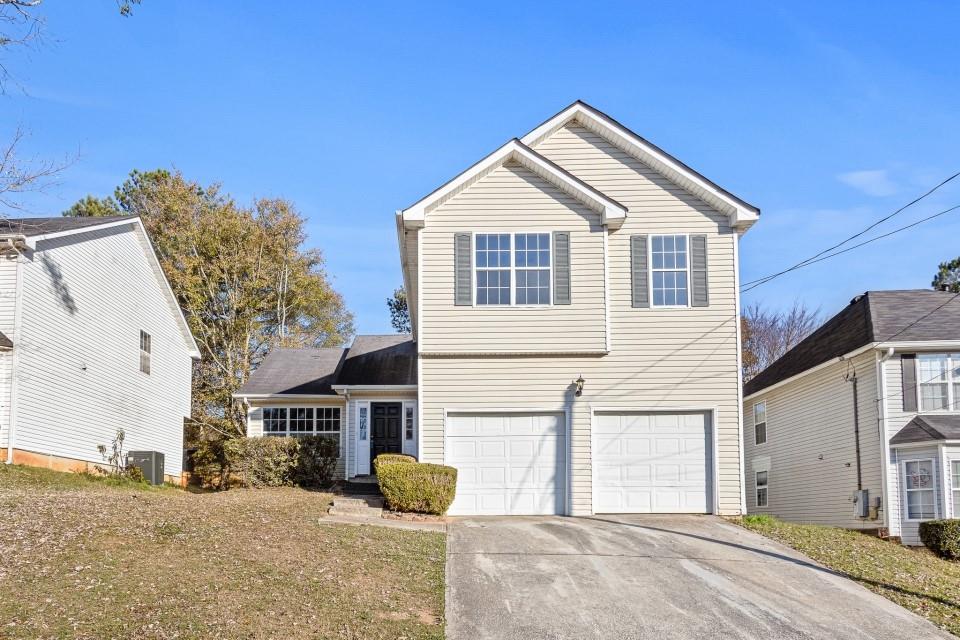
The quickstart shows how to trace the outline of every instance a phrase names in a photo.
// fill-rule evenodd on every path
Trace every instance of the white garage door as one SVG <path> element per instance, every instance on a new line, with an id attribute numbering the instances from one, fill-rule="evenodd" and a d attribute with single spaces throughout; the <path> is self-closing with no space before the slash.
<path id="1" fill-rule="evenodd" d="M 535 515 L 564 513 L 566 460 L 565 420 L 563 414 L 448 414 L 446 422 L 446 464 L 458 468 L 457 495 L 449 511 L 450 515 Z"/>
<path id="2" fill-rule="evenodd" d="M 706 513 L 712 511 L 712 453 L 710 420 L 708 413 L 597 413 L 594 420 L 594 477 L 596 482 L 594 511 L 598 513 Z"/>

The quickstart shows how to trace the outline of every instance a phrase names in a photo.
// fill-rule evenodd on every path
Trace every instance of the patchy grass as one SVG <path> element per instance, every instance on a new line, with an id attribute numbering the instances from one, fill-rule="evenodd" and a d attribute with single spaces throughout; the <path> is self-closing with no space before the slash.
<path id="1" fill-rule="evenodd" d="M 443 638 L 444 539 L 442 534 L 356 526 L 320 525 L 331 496 L 292 488 L 194 494 L 179 490 L 22 467 L 0 467 L 0 638 L 62 638 Z"/>
<path id="2" fill-rule="evenodd" d="M 926 618 L 955 635 L 960 635 L 960 563 L 943 560 L 925 548 L 910 548 L 865 534 L 838 528 L 788 523 L 767 515 L 755 515 L 736 520 L 743 526 L 787 545 L 807 555 L 816 561 L 858 582 L 869 589 Z"/>

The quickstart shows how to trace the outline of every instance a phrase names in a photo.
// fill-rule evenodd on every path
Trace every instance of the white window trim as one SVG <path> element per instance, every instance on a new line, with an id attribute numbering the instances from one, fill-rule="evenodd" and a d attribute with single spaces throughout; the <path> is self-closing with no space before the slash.
<path id="1" fill-rule="evenodd" d="M 555 294 L 553 273 L 555 257 L 553 249 L 553 230 L 541 230 L 491 231 L 476 231 L 471 234 L 471 263 L 472 273 L 471 292 L 472 306 L 479 309 L 518 308 L 523 309 L 540 309 L 553 307 Z M 515 260 L 516 236 L 526 234 L 547 234 L 550 254 L 550 264 L 547 268 L 549 272 L 548 278 L 550 295 L 550 302 L 545 304 L 517 304 L 516 299 L 516 273 L 517 269 Z M 510 258 L 510 304 L 477 304 L 477 270 L 504 270 L 503 267 L 492 268 L 488 267 L 480 268 L 476 267 L 476 239 L 478 235 L 509 235 L 511 239 Z M 542 270 L 543 266 L 535 269 Z M 525 271 L 528 267 L 522 267 Z"/>
<path id="2" fill-rule="evenodd" d="M 923 414 L 951 414 L 960 413 L 960 399 L 955 399 L 954 394 L 954 384 L 955 380 L 952 374 L 953 369 L 952 364 L 954 362 L 953 355 L 959 356 L 960 352 L 933 352 L 929 353 L 917 353 L 917 370 L 916 374 L 919 378 L 920 372 L 919 361 L 925 356 L 945 356 L 948 358 L 946 371 L 947 397 L 947 409 L 933 409 L 927 410 L 923 409 L 922 388 L 925 384 L 940 384 L 935 383 L 931 380 L 917 380 L 914 391 L 916 398 L 917 412 Z M 956 383 L 960 385 L 960 379 L 956 379 Z M 956 359 L 960 363 L 960 357 Z"/>
<path id="3" fill-rule="evenodd" d="M 757 508 L 769 508 L 769 495 L 770 473 L 769 469 L 765 470 L 758 470 L 754 471 L 755 477 L 755 499 L 757 504 Z M 765 490 L 765 499 L 764 504 L 761 505 L 759 499 L 759 491 L 761 488 Z M 760 485 L 758 481 L 758 477 L 760 473 L 766 474 L 766 484 Z"/>
<path id="4" fill-rule="evenodd" d="M 760 401 L 753 404 L 753 420 L 754 442 L 754 446 L 763 446 L 769 441 L 769 435 L 767 427 L 768 423 L 766 405 L 766 401 Z M 759 443 L 756 440 L 756 431 L 757 423 L 756 419 L 758 406 L 763 406 L 764 412 L 764 419 L 762 423 L 764 426 L 764 441 Z"/>
<path id="5" fill-rule="evenodd" d="M 327 436 L 336 435 L 342 440 L 344 432 L 345 409 L 340 405 L 322 405 L 274 405 L 261 407 L 261 431 L 263 436 L 284 437 L 290 437 L 320 435 Z M 296 409 L 313 409 L 313 431 L 290 431 L 291 412 Z M 335 431 L 317 431 L 318 410 L 326 408 L 336 409 L 340 412 L 339 421 L 339 429 Z M 283 431 L 267 431 L 266 426 L 266 419 L 265 411 L 275 409 L 286 409 L 286 415 L 285 419 L 286 427 Z"/>
<path id="6" fill-rule="evenodd" d="M 902 497 L 903 512 L 902 517 L 905 522 L 920 522 L 937 519 L 940 515 L 940 511 L 937 498 L 936 483 L 936 473 L 935 460 L 932 458 L 915 458 L 901 461 Z M 933 502 L 934 506 L 934 514 L 932 518 L 910 518 L 909 513 L 908 492 L 932 491 L 934 498 Z M 910 463 L 923 463 L 925 462 L 929 463 L 932 476 L 930 489 L 915 489 L 911 490 L 907 488 L 907 479 L 906 466 Z"/>
<path id="7" fill-rule="evenodd" d="M 954 500 L 955 493 L 960 492 L 960 488 L 954 489 L 953 484 L 954 477 L 960 477 L 960 473 L 955 474 L 953 470 L 955 464 L 960 464 L 960 459 L 955 459 L 947 458 L 947 463 L 949 471 L 949 480 L 946 486 L 949 488 L 952 511 L 951 517 L 956 517 L 959 512 L 960 514 L 960 502 Z"/>
<path id="8" fill-rule="evenodd" d="M 682 309 L 691 308 L 691 277 L 690 234 L 680 233 L 657 233 L 655 234 L 649 234 L 647 243 L 648 285 L 650 309 Z M 686 246 L 686 266 L 687 296 L 687 303 L 683 305 L 656 305 L 654 302 L 654 293 L 653 284 L 655 271 L 665 272 L 666 271 L 674 272 L 681 271 L 681 269 L 654 269 L 653 264 L 653 238 L 656 237 L 684 237 Z"/>
<path id="9" fill-rule="evenodd" d="M 139 342 L 140 342 L 139 355 L 139 372 L 145 375 L 151 375 L 152 369 L 152 335 L 145 330 L 140 329 Z M 143 347 L 144 337 L 145 335 L 148 348 L 145 350 Z M 144 362 L 146 362 L 146 372 L 144 369 Z"/>

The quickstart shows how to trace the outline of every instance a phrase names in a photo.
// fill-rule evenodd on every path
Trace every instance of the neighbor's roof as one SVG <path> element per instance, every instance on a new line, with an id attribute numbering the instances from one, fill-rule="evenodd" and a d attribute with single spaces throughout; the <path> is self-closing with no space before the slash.
<path id="1" fill-rule="evenodd" d="M 409 335 L 358 335 L 350 348 L 293 349 L 281 348 L 273 350 L 234 395 L 238 397 L 270 395 L 335 395 L 334 386 L 396 386 L 416 384 L 417 377 L 416 360 L 416 346 Z"/>
<path id="2" fill-rule="evenodd" d="M 388 386 L 417 384 L 417 362 L 416 345 L 408 334 L 398 335 L 359 335 L 349 349 L 341 371 L 337 378 L 336 385 L 381 385 Z"/>
<path id="3" fill-rule="evenodd" d="M 0 348 L 5 349 L 9 349 L 13 347 L 13 343 L 11 339 L 6 335 L 0 331 Z"/>
<path id="4" fill-rule="evenodd" d="M 130 222 L 136 221 L 137 216 L 123 216 L 85 217 L 61 216 L 59 217 L 13 218 L 0 219 L 0 234 L 22 234 L 29 237 L 77 230 L 125 221 Z"/>
<path id="5" fill-rule="evenodd" d="M 818 365 L 872 343 L 960 340 L 960 298 L 954 293 L 929 290 L 891 290 L 887 291 L 869 291 L 854 298 L 850 304 L 745 385 L 743 395 L 748 396 Z"/>
<path id="6" fill-rule="evenodd" d="M 960 415 L 923 414 L 917 416 L 901 429 L 890 441 L 891 445 L 944 440 L 960 440 Z"/>

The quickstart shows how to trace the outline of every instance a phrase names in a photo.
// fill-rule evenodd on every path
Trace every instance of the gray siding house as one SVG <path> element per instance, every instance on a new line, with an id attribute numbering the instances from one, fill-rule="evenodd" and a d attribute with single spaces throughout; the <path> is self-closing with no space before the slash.
<path id="1" fill-rule="evenodd" d="M 869 530 L 878 529 L 911 545 L 919 545 L 918 526 L 924 520 L 960 515 L 960 299 L 957 294 L 926 290 L 870 291 L 855 297 L 847 307 L 744 386 L 744 444 L 748 513 L 770 513 L 786 520 Z"/>

